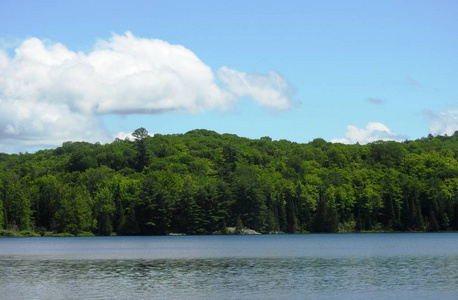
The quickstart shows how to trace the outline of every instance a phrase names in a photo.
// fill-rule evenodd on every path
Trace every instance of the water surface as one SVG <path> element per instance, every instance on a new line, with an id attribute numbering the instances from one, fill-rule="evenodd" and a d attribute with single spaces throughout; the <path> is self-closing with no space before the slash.
<path id="1" fill-rule="evenodd" d="M 117 237 L 0 239 L 0 299 L 14 299 L 433 299 L 458 299 L 458 233 L 443 234 L 351 234 L 305 235 L 217 236 L 121 237 Z"/>

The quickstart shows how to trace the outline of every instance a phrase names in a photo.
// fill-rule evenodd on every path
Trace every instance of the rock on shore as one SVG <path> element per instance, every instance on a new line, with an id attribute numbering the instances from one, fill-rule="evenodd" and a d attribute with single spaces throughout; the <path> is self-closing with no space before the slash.
<path id="1" fill-rule="evenodd" d="M 262 234 L 252 229 L 244 228 L 239 231 L 241 232 L 237 232 L 236 228 L 234 227 L 227 227 L 227 229 L 228 233 L 233 234 L 250 235 L 257 235 Z"/>

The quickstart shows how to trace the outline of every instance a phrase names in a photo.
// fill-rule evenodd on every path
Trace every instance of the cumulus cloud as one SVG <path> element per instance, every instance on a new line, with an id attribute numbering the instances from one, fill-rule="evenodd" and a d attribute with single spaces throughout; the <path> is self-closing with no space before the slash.
<path id="1" fill-rule="evenodd" d="M 234 100 L 231 94 L 219 88 L 215 82 L 212 70 L 206 65 L 191 51 L 179 45 L 171 45 L 164 41 L 138 38 L 129 33 L 125 35 L 115 35 L 108 41 L 99 41 L 93 51 L 87 54 L 73 52 L 60 44 L 45 45 L 41 40 L 34 38 L 25 41 L 16 51 L 16 55 L 6 68 L 2 81 L 3 99 L 33 100 L 50 103 L 64 103 L 76 112 L 101 114 L 112 113 L 155 113 L 163 111 L 175 111 L 194 112 L 217 108 L 228 108 Z"/>
<path id="2" fill-rule="evenodd" d="M 400 136 L 393 132 L 385 125 L 381 123 L 377 122 L 369 122 L 364 129 L 360 129 L 353 125 L 348 125 L 345 134 L 345 138 L 339 138 L 331 140 L 331 142 L 336 143 L 352 144 L 356 143 L 365 144 L 379 140 L 388 141 L 388 140 L 401 141 L 406 138 Z"/>
<path id="3" fill-rule="evenodd" d="M 48 43 L 36 38 L 27 39 L 15 49 L 15 55 L 12 59 L 4 52 L 0 50 L 0 147 L 8 141 L 15 141 L 25 144 L 59 145 L 62 141 L 83 139 L 90 141 L 109 141 L 113 137 L 102 127 L 99 117 L 104 114 L 155 114 L 167 111 L 189 113 L 203 112 L 216 109 L 225 111 L 232 108 L 236 104 L 239 97 L 250 97 L 259 105 L 277 109 L 285 109 L 290 107 L 290 84 L 274 71 L 264 75 L 252 75 L 223 67 L 215 74 L 212 69 L 203 62 L 190 50 L 180 45 L 172 45 L 162 40 L 139 38 L 128 32 L 124 35 L 114 35 L 108 40 L 99 40 L 90 53 L 75 52 L 58 43 Z M 222 88 L 218 83 L 218 78 L 226 85 Z"/>
<path id="4" fill-rule="evenodd" d="M 0 120 L 0 145 L 6 141 L 11 142 L 15 140 L 22 144 L 31 146 L 46 145 L 54 145 L 56 141 L 76 140 L 99 141 L 109 139 L 109 135 L 104 131 L 98 119 L 93 117 L 71 112 L 66 105 L 56 105 L 44 103 L 37 103 L 30 101 L 15 101 L 7 102 L 0 100 L 1 117 Z"/>
<path id="5" fill-rule="evenodd" d="M 428 119 L 429 119 L 430 123 L 429 130 L 432 135 L 453 135 L 458 129 L 458 110 L 450 110 L 450 111 L 438 113 L 435 113 L 431 111 L 426 111 L 425 114 Z"/>

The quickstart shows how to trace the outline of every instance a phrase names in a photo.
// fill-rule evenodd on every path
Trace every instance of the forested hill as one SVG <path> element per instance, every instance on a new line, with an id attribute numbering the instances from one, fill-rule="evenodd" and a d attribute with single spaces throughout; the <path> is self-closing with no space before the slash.
<path id="1" fill-rule="evenodd" d="M 117 140 L 105 145 L 82 142 L 67 142 L 57 149 L 17 155 L 0 154 L 0 230 L 29 230 L 41 233 L 50 232 L 68 232 L 74 234 L 89 232 L 100 235 L 162 234 L 173 233 L 200 234 L 225 233 L 227 227 L 247 227 L 263 233 L 275 232 L 402 231 L 433 231 L 458 230 L 458 132 L 450 137 L 438 136 L 403 142 L 376 142 L 366 145 L 345 145 L 328 143 L 322 139 L 316 139 L 305 145 L 282 140 L 273 142 L 269 137 L 251 139 L 205 130 L 194 130 L 185 134 L 149 136 L 145 129 L 141 128 L 134 132 L 135 140 Z"/>

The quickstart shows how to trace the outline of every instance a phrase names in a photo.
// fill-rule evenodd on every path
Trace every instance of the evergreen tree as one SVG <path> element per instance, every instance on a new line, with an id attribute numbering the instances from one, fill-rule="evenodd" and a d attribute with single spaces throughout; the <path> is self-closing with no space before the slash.
<path id="1" fill-rule="evenodd" d="M 143 168 L 149 165 L 150 159 L 147 149 L 147 145 L 146 142 L 149 135 L 148 131 L 144 128 L 143 127 L 136 129 L 132 134 L 132 135 L 135 139 L 135 143 L 137 150 L 136 161 L 135 166 L 136 164 L 136 169 L 139 173 L 140 172 L 144 169 Z"/>

